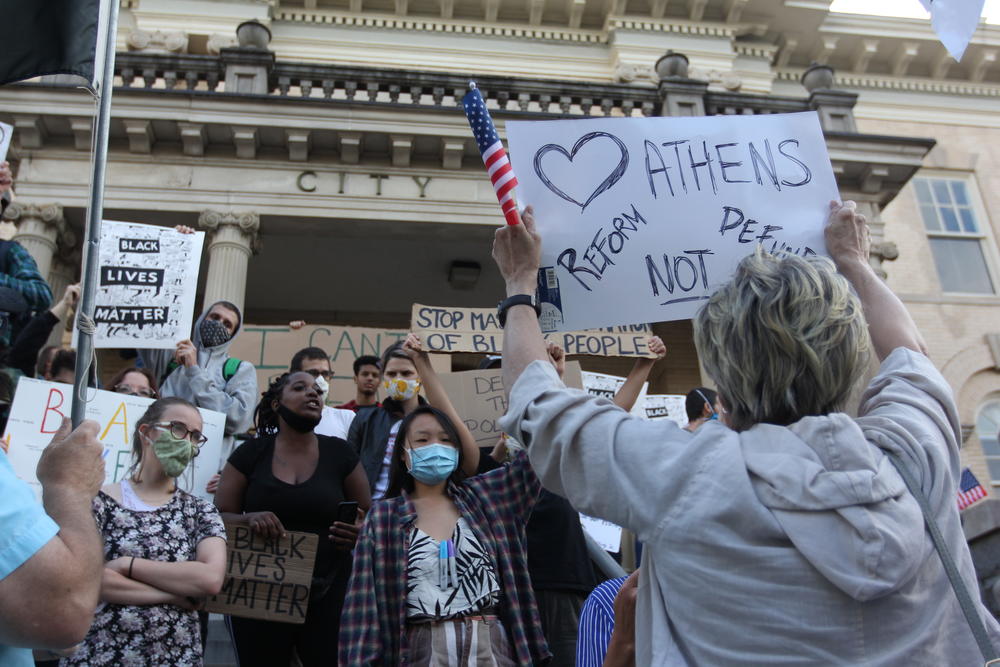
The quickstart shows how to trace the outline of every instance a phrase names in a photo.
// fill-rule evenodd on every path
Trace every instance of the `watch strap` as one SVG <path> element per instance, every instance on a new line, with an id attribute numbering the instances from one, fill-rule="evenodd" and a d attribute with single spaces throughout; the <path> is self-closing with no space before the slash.
<path id="1" fill-rule="evenodd" d="M 535 296 L 526 294 L 517 294 L 506 298 L 497 305 L 498 320 L 501 327 L 505 327 L 507 312 L 510 308 L 517 305 L 529 305 L 535 310 L 536 316 L 540 314 L 540 307 Z"/>

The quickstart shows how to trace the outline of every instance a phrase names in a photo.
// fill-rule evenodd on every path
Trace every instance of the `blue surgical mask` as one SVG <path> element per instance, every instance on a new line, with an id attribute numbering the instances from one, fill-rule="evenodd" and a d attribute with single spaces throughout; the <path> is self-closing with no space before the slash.
<path id="1" fill-rule="evenodd" d="M 410 449 L 411 466 L 409 472 L 417 480 L 428 485 L 435 485 L 447 479 L 457 468 L 458 460 L 458 451 L 455 447 L 440 443 L 433 443 L 416 449 Z"/>
<path id="2" fill-rule="evenodd" d="M 718 420 L 718 415 L 714 410 L 711 415 L 711 416 L 708 417 L 707 421 Z"/>

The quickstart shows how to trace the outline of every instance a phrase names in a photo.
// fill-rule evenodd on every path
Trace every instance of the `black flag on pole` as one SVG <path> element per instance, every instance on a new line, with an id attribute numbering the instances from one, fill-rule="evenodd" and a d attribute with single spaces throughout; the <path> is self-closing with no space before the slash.
<path id="1" fill-rule="evenodd" d="M 0 0 L 0 25 L 3 29 L 0 39 L 0 85 L 49 74 L 66 74 L 77 75 L 85 79 L 91 89 L 96 89 L 101 70 L 99 59 L 95 54 L 98 40 L 102 0 Z"/>

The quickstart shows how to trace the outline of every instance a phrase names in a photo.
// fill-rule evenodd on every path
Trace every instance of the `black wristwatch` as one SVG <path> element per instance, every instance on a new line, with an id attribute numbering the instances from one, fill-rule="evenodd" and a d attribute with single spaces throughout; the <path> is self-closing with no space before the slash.
<path id="1" fill-rule="evenodd" d="M 517 294 L 506 298 L 498 304 L 497 311 L 498 320 L 501 327 L 505 326 L 508 309 L 516 305 L 530 305 L 535 311 L 538 317 L 541 312 L 540 306 L 536 295 L 521 294 Z"/>

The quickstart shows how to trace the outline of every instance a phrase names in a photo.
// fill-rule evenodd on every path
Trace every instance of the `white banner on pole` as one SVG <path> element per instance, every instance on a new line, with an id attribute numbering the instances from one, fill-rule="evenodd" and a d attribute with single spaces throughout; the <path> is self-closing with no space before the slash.
<path id="1" fill-rule="evenodd" d="M 543 331 L 564 331 L 690 318 L 714 290 L 731 276 L 739 260 L 757 246 L 804 255 L 825 254 L 823 231 L 830 200 L 840 197 L 816 113 L 745 116 L 618 118 L 542 121 L 509 121 L 506 125 L 521 204 L 533 206 L 544 245 L 539 284 Z"/>
<path id="2" fill-rule="evenodd" d="M 35 472 L 41 453 L 59 427 L 63 418 L 69 416 L 73 387 L 69 385 L 22 377 L 18 383 L 3 439 L 8 458 L 16 474 L 32 486 L 40 499 L 41 490 Z M 87 389 L 86 418 L 97 421 L 100 426 L 98 438 L 104 446 L 106 483 L 117 482 L 128 473 L 132 460 L 132 436 L 136 422 L 154 400 L 101 390 Z M 208 439 L 195 460 L 178 481 L 181 488 L 207 499 L 212 499 L 205 491 L 205 485 L 218 469 L 225 423 L 225 414 L 199 408 L 203 421 L 203 433 Z"/>
<path id="3" fill-rule="evenodd" d="M 103 221 L 102 226 L 99 259 L 99 276 L 94 312 L 97 329 L 94 339 L 96 348 L 156 348 L 173 349 L 179 341 L 190 338 L 204 233 L 182 234 L 173 229 L 134 223 Z"/>
<path id="4" fill-rule="evenodd" d="M 11 142 L 14 128 L 10 125 L 0 122 L 0 162 L 5 161 Z"/>

